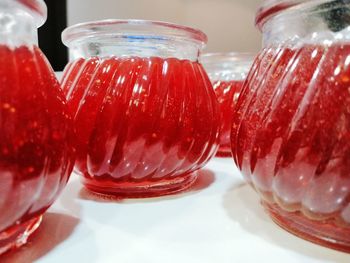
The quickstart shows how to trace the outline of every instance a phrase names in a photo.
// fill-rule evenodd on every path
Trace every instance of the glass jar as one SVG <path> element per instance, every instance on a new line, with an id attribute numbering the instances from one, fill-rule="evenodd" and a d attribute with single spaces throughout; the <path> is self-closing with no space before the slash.
<path id="1" fill-rule="evenodd" d="M 197 30 L 168 23 L 136 20 L 107 20 L 76 25 L 63 31 L 63 41 L 70 49 L 71 61 L 65 69 L 62 85 L 69 105 L 75 114 L 75 126 L 78 136 L 77 159 L 76 168 L 82 177 L 83 183 L 91 192 L 118 197 L 134 197 L 157 196 L 173 193 L 189 187 L 197 177 L 196 171 L 205 165 L 218 149 L 219 113 L 217 101 L 209 79 L 203 68 L 198 62 L 198 56 L 207 39 L 205 34 Z"/>
<path id="2" fill-rule="evenodd" d="M 244 86 L 236 108 L 232 130 L 233 155 L 236 163 L 243 173 L 248 182 L 252 184 L 262 198 L 262 203 L 275 222 L 292 233 L 316 243 L 336 249 L 350 252 L 350 99 L 350 22 L 349 18 L 350 6 L 348 1 L 270 1 L 257 13 L 257 24 L 263 34 L 263 48 L 255 62 Z"/>
<path id="3" fill-rule="evenodd" d="M 72 119 L 67 110 L 64 95 L 50 65 L 37 45 L 37 29 L 46 20 L 46 7 L 43 1 L 17 0 L 0 0 L 0 128 L 0 254 L 12 248 L 21 246 L 26 242 L 29 235 L 39 226 L 42 215 L 54 201 L 65 185 L 73 168 L 74 158 L 74 151 L 70 142 L 70 131 Z"/>
<path id="4" fill-rule="evenodd" d="M 254 55 L 249 53 L 208 53 L 201 56 L 200 60 L 209 76 L 216 94 L 220 106 L 221 118 L 220 145 L 216 156 L 221 157 L 231 157 L 231 142 L 230 138 L 231 134 L 231 125 L 234 108 L 239 96 L 243 84 L 254 59 Z"/>

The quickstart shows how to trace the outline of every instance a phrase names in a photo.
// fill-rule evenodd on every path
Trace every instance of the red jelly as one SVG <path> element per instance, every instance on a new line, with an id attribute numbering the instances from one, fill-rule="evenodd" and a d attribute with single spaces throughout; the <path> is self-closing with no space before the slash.
<path id="1" fill-rule="evenodd" d="M 287 30 L 284 41 L 273 42 L 277 36 L 281 39 L 280 29 L 289 25 L 293 19 L 307 22 L 314 15 L 326 24 L 328 20 L 323 20 L 334 9 L 341 11 L 345 4 L 338 6 L 318 6 L 317 1 L 311 1 L 305 4 L 302 3 L 293 8 L 280 11 L 279 16 L 272 15 L 265 19 L 270 31 L 262 31 L 272 39 L 265 39 L 265 47 L 256 60 L 245 84 L 235 110 L 232 132 L 232 144 L 234 159 L 246 178 L 254 187 L 262 198 L 262 202 L 274 221 L 287 230 L 301 237 L 332 248 L 350 252 L 350 86 L 350 43 L 344 40 L 349 33 L 341 28 L 336 30 L 329 28 L 329 32 L 316 32 L 306 34 L 307 30 L 314 30 L 309 22 L 304 28 L 302 23 L 298 25 L 301 32 L 306 35 L 294 45 L 289 45 L 292 41 Z M 316 14 L 312 12 L 316 8 L 324 11 Z"/>
<path id="2" fill-rule="evenodd" d="M 238 98 L 244 81 L 217 81 L 213 83 L 214 89 L 219 102 L 221 114 L 221 121 L 220 142 L 220 146 L 216 156 L 223 157 L 231 157 L 231 143 L 230 139 L 231 133 L 231 125 L 234 108 Z"/>
<path id="3" fill-rule="evenodd" d="M 41 216 L 54 201 L 65 185 L 73 168 L 74 156 L 70 134 L 72 119 L 67 110 L 64 96 L 52 70 L 45 57 L 35 44 L 36 22 L 42 23 L 33 18 L 40 15 L 30 8 L 16 1 L 6 2 L 0 13 L 7 17 L 0 26 L 1 34 L 4 34 L 3 27 L 14 30 L 11 34 L 0 39 L 0 165 L 0 254 L 12 248 L 20 246 L 26 243 L 28 237 L 40 224 Z M 36 1 L 37 8 L 45 12 L 42 8 L 43 2 Z M 27 31 L 32 26 L 33 32 L 22 33 L 22 26 Z M 11 21 L 19 22 L 14 25 Z M 22 16 L 25 12 L 29 16 Z M 32 34 L 32 38 L 27 34 Z M 21 15 L 17 15 L 18 11 Z"/>
<path id="4" fill-rule="evenodd" d="M 201 56 L 201 62 L 205 68 L 211 80 L 219 103 L 221 115 L 220 146 L 216 156 L 223 157 L 231 157 L 231 141 L 230 141 L 232 117 L 235 105 L 239 96 L 244 81 L 253 61 L 253 55 L 248 53 L 208 53 Z"/>
<path id="5" fill-rule="evenodd" d="M 77 133 L 77 158 L 76 169 L 82 176 L 84 185 L 93 192 L 120 197 L 138 197 L 163 195 L 183 190 L 193 183 L 197 176 L 195 171 L 204 166 L 217 149 L 219 122 L 219 113 L 214 91 L 204 69 L 196 60 L 199 47 L 205 39 L 204 34 L 198 31 L 191 32 L 196 39 L 191 39 L 188 35 L 187 29 L 164 23 L 156 23 L 144 21 L 117 21 L 101 22 L 97 25 L 87 24 L 73 27 L 64 32 L 63 38 L 74 53 L 85 58 L 76 59 L 67 66 L 63 80 L 63 86 L 70 108 L 75 114 L 74 120 Z M 92 34 L 84 39 L 70 39 L 77 32 L 91 27 L 98 28 L 98 36 Z M 170 43 L 184 45 L 187 54 L 175 54 L 167 48 Z M 187 39 L 187 44 L 174 36 L 162 35 L 162 30 L 183 34 Z M 107 34 L 115 39 L 115 47 L 110 47 L 106 40 Z M 86 53 L 85 45 L 91 49 Z M 154 32 L 161 32 L 157 36 Z"/>

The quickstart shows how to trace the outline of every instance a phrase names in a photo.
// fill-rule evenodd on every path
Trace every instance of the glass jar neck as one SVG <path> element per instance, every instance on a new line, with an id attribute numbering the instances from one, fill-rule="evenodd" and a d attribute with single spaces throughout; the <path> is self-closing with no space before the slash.
<path id="1" fill-rule="evenodd" d="M 350 2 L 346 0 L 313 0 L 311 1 L 307 1 L 288 7 L 273 14 L 268 17 L 261 27 L 263 35 L 263 47 L 277 45 L 281 43 L 287 43 L 292 46 L 300 43 L 321 44 L 327 44 L 335 42 L 350 42 Z"/>
<path id="2" fill-rule="evenodd" d="M 12 47 L 16 47 L 24 45 L 36 45 L 38 41 L 37 32 L 37 22 L 33 16 L 19 3 L 15 1 L 11 4 L 0 2 L 0 45 L 6 45 Z"/>
<path id="3" fill-rule="evenodd" d="M 205 34 L 199 30 L 179 25 L 159 21 L 137 20 L 113 20 L 105 20 L 89 22 L 72 26 L 64 30 L 62 34 L 62 39 L 64 44 L 69 47 L 71 60 L 79 58 L 88 58 L 96 56 L 101 57 L 109 57 L 113 56 L 120 57 L 130 57 L 134 56 L 141 57 L 154 57 L 169 58 L 186 59 L 197 62 L 200 52 L 207 42 L 207 38 Z"/>
<path id="4" fill-rule="evenodd" d="M 208 53 L 200 57 L 200 61 L 204 67 L 209 76 L 212 81 L 240 81 L 245 79 L 254 60 L 254 55 L 250 53 Z"/>
<path id="5" fill-rule="evenodd" d="M 230 63 L 226 63 L 221 65 L 204 65 L 205 68 L 208 74 L 208 75 L 212 81 L 240 81 L 245 79 L 250 68 L 252 62 L 240 62 L 234 64 Z"/>
<path id="6" fill-rule="evenodd" d="M 113 37 L 100 38 L 95 40 L 86 40 L 73 42 L 69 45 L 70 51 L 70 56 L 71 60 L 79 58 L 88 58 L 97 56 L 100 57 L 108 57 L 112 56 L 121 57 L 130 57 L 134 56 L 141 57 L 153 57 L 170 58 L 187 59 L 193 61 L 197 61 L 199 56 L 200 49 L 201 47 L 195 43 L 184 40 L 178 40 L 165 37 L 139 36 L 121 36 L 112 38 Z"/>

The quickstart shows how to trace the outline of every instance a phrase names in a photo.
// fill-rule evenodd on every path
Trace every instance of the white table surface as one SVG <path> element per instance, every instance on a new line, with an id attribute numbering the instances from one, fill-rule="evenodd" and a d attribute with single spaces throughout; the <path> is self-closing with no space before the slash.
<path id="1" fill-rule="evenodd" d="M 261 207 L 256 193 L 244 183 L 232 160 L 215 158 L 201 172 L 200 178 L 188 192 L 172 196 L 158 198 L 112 201 L 97 199 L 82 188 L 77 175 L 73 174 L 69 183 L 61 196 L 46 214 L 42 224 L 29 243 L 18 251 L 0 259 L 1 263 L 58 262 L 76 262 L 89 263 L 97 262 L 130 263 L 169 263 L 191 263 L 276 262 L 281 263 L 298 262 L 350 262 L 350 255 L 318 246 L 298 238 L 282 230 L 271 221 Z"/>

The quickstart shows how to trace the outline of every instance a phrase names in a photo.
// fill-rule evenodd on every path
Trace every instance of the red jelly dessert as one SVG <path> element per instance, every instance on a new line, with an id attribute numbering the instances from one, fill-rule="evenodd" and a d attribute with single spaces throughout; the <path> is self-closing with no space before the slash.
<path id="1" fill-rule="evenodd" d="M 236 106 L 232 130 L 232 145 L 235 162 L 242 171 L 247 181 L 251 183 L 260 195 L 264 206 L 274 220 L 285 229 L 305 239 L 336 249 L 350 252 L 350 107 L 350 44 L 346 41 L 339 41 L 339 35 L 344 33 L 328 32 L 326 41 L 318 34 L 313 34 L 309 40 L 290 46 L 288 41 L 279 44 L 266 42 L 267 44 L 255 62 Z M 315 3 L 308 3 L 295 9 L 292 17 L 300 20 L 299 14 L 307 13 L 309 5 L 315 8 Z M 276 37 L 272 29 L 268 36 Z M 334 36 L 334 41 L 329 41 L 329 36 Z M 277 32 L 280 38 L 279 28 L 276 23 Z M 279 20 L 278 25 L 283 24 L 284 20 Z M 271 23 L 276 22 L 272 16 Z M 283 18 L 283 10 L 279 18 Z M 323 12 L 329 12 L 326 7 Z"/>
<path id="2" fill-rule="evenodd" d="M 231 139 L 230 141 L 232 118 L 234 112 L 234 108 L 240 94 L 241 89 L 246 78 L 246 76 L 253 62 L 254 55 L 247 53 L 208 53 L 201 56 L 201 62 L 206 70 L 211 80 L 219 103 L 221 116 L 220 146 L 216 156 L 221 157 L 231 157 Z"/>
<path id="3" fill-rule="evenodd" d="M 192 184 L 196 177 L 195 171 L 201 168 L 216 153 L 219 127 L 219 113 L 214 91 L 210 82 L 203 68 L 198 62 L 184 58 L 178 58 L 172 52 L 163 56 L 142 56 L 143 52 L 149 52 L 141 46 L 150 41 L 160 41 L 159 47 L 151 43 L 153 55 L 162 55 L 156 48 L 167 48 L 168 43 L 165 39 L 169 36 L 148 36 L 143 30 L 173 30 L 181 32 L 185 30 L 166 23 L 157 24 L 145 21 L 117 21 L 100 22 L 93 27 L 101 30 L 97 32 L 111 31 L 109 37 L 117 35 L 125 26 L 128 30 L 123 32 L 123 37 L 115 40 L 116 49 L 110 49 L 104 41 L 105 33 L 100 33 L 97 39 L 78 39 L 79 43 L 86 41 L 96 41 L 98 48 L 91 54 L 100 53 L 100 57 L 89 54 L 82 54 L 84 58 L 76 59 L 67 66 L 62 83 L 70 109 L 76 114 L 74 119 L 77 135 L 77 156 L 76 169 L 82 176 L 84 185 L 93 192 L 120 197 L 138 197 L 164 195 L 182 190 Z M 68 29 L 63 35 L 64 40 L 78 31 L 91 26 L 86 24 Z M 74 39 L 67 46 L 77 46 Z M 129 45 L 136 45 L 134 49 L 128 50 Z M 87 47 L 97 48 L 88 42 Z M 196 36 L 202 37 L 199 32 L 195 32 Z M 134 36 L 138 32 L 146 34 Z M 197 41 L 188 39 L 197 45 Z M 198 47 L 194 50 L 198 55 Z M 77 53 L 77 48 L 71 51 Z M 105 49 L 108 54 L 103 54 Z M 141 54 L 136 52 L 142 50 Z"/>
<path id="4" fill-rule="evenodd" d="M 72 118 L 68 111 L 63 93 L 50 65 L 36 44 L 37 40 L 37 28 L 45 21 L 46 9 L 44 2 L 40 0 L 31 2 L 19 0 L 1 1 L 0 18 L 0 139 L 0 254 L 25 244 L 30 234 L 37 229 L 41 221 L 41 216 L 55 200 L 64 187 L 73 168 L 75 155 L 71 139 Z"/>
<path id="5" fill-rule="evenodd" d="M 219 149 L 216 156 L 223 157 L 231 157 L 231 140 L 230 142 L 232 117 L 234 112 L 234 107 L 236 103 L 240 93 L 242 87 L 244 82 L 243 80 L 239 81 L 217 81 L 213 83 L 213 86 L 220 106 L 221 118 L 220 143 Z"/>
<path id="6" fill-rule="evenodd" d="M 18 246 L 25 242 L 27 237 L 39 224 L 41 216 L 57 197 L 65 185 L 73 168 L 73 151 L 70 145 L 67 136 L 71 127 L 71 118 L 67 111 L 63 94 L 60 90 L 59 84 L 47 61 L 37 47 L 31 47 L 23 46 L 13 49 L 0 44 L 0 139 L 0 198 L 0 254 L 13 246 Z"/>

